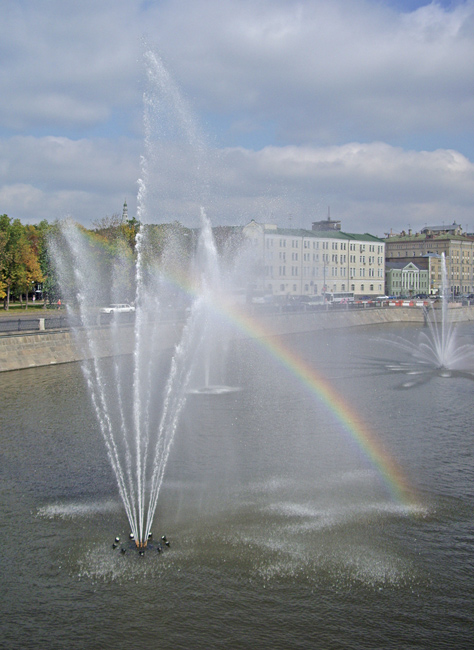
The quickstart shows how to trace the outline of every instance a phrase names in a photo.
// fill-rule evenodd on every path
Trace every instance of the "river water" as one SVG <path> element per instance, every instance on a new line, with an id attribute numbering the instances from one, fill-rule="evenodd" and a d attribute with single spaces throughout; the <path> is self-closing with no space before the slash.
<path id="1" fill-rule="evenodd" d="M 189 649 L 295 649 L 471 648 L 474 635 L 474 493 L 472 379 L 467 373 L 446 378 L 412 369 L 410 375 L 394 371 L 407 354 L 389 342 L 399 335 L 415 341 L 416 327 L 389 325 L 283 337 L 279 345 L 319 373 L 319 388 L 257 341 L 236 341 L 229 351 L 226 384 L 241 390 L 218 395 L 190 394 L 177 433 L 155 519 L 154 538 L 166 534 L 171 547 L 161 554 L 149 551 L 142 558 L 132 551 L 122 554 L 111 547 L 116 534 L 126 540 L 129 529 L 78 363 L 0 374 L 0 498 L 2 598 L 0 608 L 0 646 L 11 650 L 151 647 Z M 382 446 L 385 467 L 362 448 L 355 425 L 343 425 L 343 406 L 358 417 L 359 431 L 366 427 Z M 398 466 L 416 497 L 409 503 L 395 496 L 389 477 L 396 483 L 392 462 Z M 324 398 L 322 386 L 331 386 L 339 398 L 338 406 Z M 473 325 L 459 327 L 462 342 L 474 340 Z"/>

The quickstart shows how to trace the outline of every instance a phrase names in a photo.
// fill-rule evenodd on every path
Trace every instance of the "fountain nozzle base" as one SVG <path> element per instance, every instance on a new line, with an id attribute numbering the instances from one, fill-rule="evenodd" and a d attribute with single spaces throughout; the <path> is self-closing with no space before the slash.
<path id="1" fill-rule="evenodd" d="M 161 553 L 165 550 L 170 548 L 170 543 L 165 535 L 162 536 L 160 540 L 155 542 L 153 539 L 153 535 L 151 532 L 146 540 L 137 540 L 131 533 L 128 542 L 120 544 L 120 538 L 116 537 L 112 547 L 115 551 L 116 548 L 121 554 L 125 554 L 129 551 L 134 551 L 138 552 L 138 555 L 143 556 L 153 551 Z"/>

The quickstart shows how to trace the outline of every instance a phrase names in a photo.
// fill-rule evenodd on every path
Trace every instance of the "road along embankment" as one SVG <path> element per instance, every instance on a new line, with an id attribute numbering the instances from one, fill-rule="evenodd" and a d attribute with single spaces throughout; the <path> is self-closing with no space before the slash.
<path id="1" fill-rule="evenodd" d="M 324 310 L 308 313 L 303 312 L 262 314 L 250 313 L 240 320 L 234 331 L 236 338 L 265 337 L 322 330 L 400 322 L 425 323 L 425 314 L 422 308 L 404 307 L 377 309 L 357 309 Z M 4 335 L 0 336 L 0 372 L 8 371 L 80 361 L 88 357 L 87 330 L 63 330 L 10 336 Z M 93 330 L 97 357 L 112 357 L 118 350 L 120 354 L 131 354 L 133 350 L 134 325 L 128 324 L 116 328 L 104 327 Z M 171 349 L 176 343 L 183 326 L 183 321 L 161 323 L 161 350 Z M 452 322 L 474 321 L 474 307 L 460 307 L 449 311 Z M 440 317 L 442 311 L 434 310 L 434 314 Z"/>

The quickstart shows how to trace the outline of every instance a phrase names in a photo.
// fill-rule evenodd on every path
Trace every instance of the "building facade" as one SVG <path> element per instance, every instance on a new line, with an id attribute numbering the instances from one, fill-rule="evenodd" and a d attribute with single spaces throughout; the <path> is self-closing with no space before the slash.
<path id="1" fill-rule="evenodd" d="M 411 297 L 420 294 L 428 295 L 429 291 L 429 274 L 428 270 L 421 267 L 412 262 L 386 262 L 386 277 L 385 290 L 387 295 L 392 296 L 404 296 Z"/>
<path id="2" fill-rule="evenodd" d="M 249 242 L 259 263 L 255 266 L 260 270 L 255 279 L 255 286 L 267 296 L 314 296 L 338 292 L 351 292 L 358 296 L 375 296 L 384 293 L 385 275 L 385 244 L 383 240 L 368 234 L 354 234 L 341 231 L 338 222 L 331 221 L 314 223 L 312 230 L 279 228 L 275 225 L 259 223 L 253 220 L 243 228 L 243 233 Z"/>
<path id="3" fill-rule="evenodd" d="M 429 294 L 436 295 L 441 291 L 442 275 L 442 257 L 444 253 L 448 277 L 453 295 L 474 293 L 474 237 L 463 233 L 461 227 L 455 223 L 451 226 L 433 226 L 422 229 L 420 233 L 412 234 L 411 229 L 407 233 L 403 231 L 399 234 L 391 234 L 385 239 L 387 264 L 391 262 L 413 262 L 418 266 L 427 270 L 429 274 Z"/>

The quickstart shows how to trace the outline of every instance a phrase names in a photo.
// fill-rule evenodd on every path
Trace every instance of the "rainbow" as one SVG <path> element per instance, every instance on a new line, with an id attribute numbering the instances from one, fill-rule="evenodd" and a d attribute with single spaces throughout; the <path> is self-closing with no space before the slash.
<path id="1" fill-rule="evenodd" d="M 220 295 L 213 298 L 211 306 L 213 310 L 230 322 L 236 328 L 251 338 L 256 340 L 284 367 L 300 381 L 311 394 L 315 396 L 333 415 L 350 439 L 354 441 L 381 477 L 393 500 L 414 512 L 421 510 L 421 501 L 399 464 L 389 454 L 367 424 L 363 421 L 355 410 L 345 401 L 324 376 L 306 362 L 294 351 L 285 344 L 280 336 L 274 334 L 259 321 L 245 310 Z M 197 295 L 197 289 L 188 278 L 174 276 L 173 278 L 168 275 L 167 279 L 190 295 Z"/>
<path id="2" fill-rule="evenodd" d="M 402 469 L 384 448 L 375 435 L 352 407 L 344 400 L 325 377 L 301 358 L 298 354 L 285 344 L 281 337 L 273 334 L 261 324 L 258 320 L 234 305 L 227 304 L 223 309 L 221 303 L 218 310 L 240 330 L 255 339 L 283 366 L 299 380 L 309 392 L 315 396 L 333 415 L 349 436 L 354 441 L 378 472 L 395 501 L 415 511 L 421 502 Z"/>

